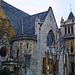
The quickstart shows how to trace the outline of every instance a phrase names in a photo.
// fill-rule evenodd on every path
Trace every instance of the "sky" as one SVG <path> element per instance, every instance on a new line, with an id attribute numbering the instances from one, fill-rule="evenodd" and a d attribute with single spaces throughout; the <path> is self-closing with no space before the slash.
<path id="1" fill-rule="evenodd" d="M 75 0 L 3 0 L 10 4 L 23 11 L 31 15 L 42 12 L 47 11 L 49 7 L 52 7 L 53 12 L 57 23 L 58 27 L 60 27 L 60 23 L 61 17 L 63 17 L 65 21 L 66 19 L 67 21 L 68 16 L 71 10 L 75 16 Z"/>

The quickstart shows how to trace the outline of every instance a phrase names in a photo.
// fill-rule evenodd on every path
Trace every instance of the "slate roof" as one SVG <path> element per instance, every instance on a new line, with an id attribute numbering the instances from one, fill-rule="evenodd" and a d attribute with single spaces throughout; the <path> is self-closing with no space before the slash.
<path id="1" fill-rule="evenodd" d="M 45 12 L 40 13 L 26 17 L 24 17 L 23 22 L 23 30 L 24 34 L 35 35 L 35 23 L 36 17 L 39 17 L 40 19 L 40 21 L 44 21 L 47 13 L 49 11 L 45 11 Z"/>
<path id="2" fill-rule="evenodd" d="M 30 15 L 16 8 L 9 4 L 4 1 L 3 0 L 0 4 L 0 5 L 2 8 L 5 14 L 11 23 L 17 35 L 12 37 L 13 41 L 15 39 L 16 40 L 25 39 L 29 39 L 32 40 L 30 39 L 35 40 L 38 38 L 35 36 L 35 21 L 36 17 L 39 17 L 41 22 L 42 20 L 44 22 L 46 16 L 48 12 L 49 11 L 42 12 L 34 15 Z M 23 21 L 23 35 L 22 32 L 22 19 Z"/>
<path id="3" fill-rule="evenodd" d="M 72 12 L 71 11 L 68 17 L 68 20 L 70 20 L 74 19 L 74 16 Z"/>
<path id="4" fill-rule="evenodd" d="M 2 8 L 5 14 L 11 23 L 16 33 L 17 34 L 21 34 L 22 30 L 22 25 L 21 27 L 22 23 L 21 25 L 22 21 L 22 18 L 27 16 L 30 15 L 16 8 L 9 4 L 4 1 L 3 0 L 0 4 L 0 5 Z"/>

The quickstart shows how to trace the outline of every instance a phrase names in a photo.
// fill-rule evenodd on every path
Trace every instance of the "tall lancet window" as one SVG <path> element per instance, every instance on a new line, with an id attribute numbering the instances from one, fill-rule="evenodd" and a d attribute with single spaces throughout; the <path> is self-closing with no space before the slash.
<path id="1" fill-rule="evenodd" d="M 73 33 L 73 26 L 71 26 L 71 33 Z"/>
<path id="2" fill-rule="evenodd" d="M 67 28 L 65 28 L 65 34 L 67 34 Z"/>
<path id="3" fill-rule="evenodd" d="M 68 33 L 70 33 L 70 27 L 68 27 Z"/>
<path id="4" fill-rule="evenodd" d="M 71 52 L 73 52 L 73 44 L 71 42 Z"/>
<path id="5" fill-rule="evenodd" d="M 47 38 L 47 46 L 51 46 L 53 43 L 53 38 L 51 33 L 48 33 Z"/>

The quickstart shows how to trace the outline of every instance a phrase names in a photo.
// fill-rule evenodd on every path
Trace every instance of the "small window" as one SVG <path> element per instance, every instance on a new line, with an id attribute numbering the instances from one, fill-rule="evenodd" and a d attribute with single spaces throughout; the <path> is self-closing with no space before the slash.
<path id="1" fill-rule="evenodd" d="M 20 43 L 20 47 L 22 50 L 22 43 Z"/>
<path id="2" fill-rule="evenodd" d="M 17 52 L 17 58 L 18 60 L 19 51 L 18 49 Z"/>
<path id="3" fill-rule="evenodd" d="M 67 28 L 65 28 L 65 34 L 67 34 Z"/>
<path id="4" fill-rule="evenodd" d="M 29 47 L 29 43 L 27 43 L 27 50 Z"/>
<path id="5" fill-rule="evenodd" d="M 8 49 L 6 47 L 2 47 L 0 50 L 0 55 L 3 57 L 7 56 L 8 52 Z"/>
<path id="6" fill-rule="evenodd" d="M 71 62 L 71 72 L 75 73 L 74 72 L 74 62 Z"/>
<path id="7" fill-rule="evenodd" d="M 71 33 L 73 33 L 73 26 L 71 26 Z"/>
<path id="8" fill-rule="evenodd" d="M 67 68 L 67 54 L 65 54 L 65 65 Z"/>
<path id="9" fill-rule="evenodd" d="M 71 21 L 74 22 L 74 20 Z"/>
<path id="10" fill-rule="evenodd" d="M 73 46 L 71 42 L 71 52 L 73 52 Z"/>
<path id="11" fill-rule="evenodd" d="M 68 27 L 68 33 L 70 33 L 70 27 Z"/>

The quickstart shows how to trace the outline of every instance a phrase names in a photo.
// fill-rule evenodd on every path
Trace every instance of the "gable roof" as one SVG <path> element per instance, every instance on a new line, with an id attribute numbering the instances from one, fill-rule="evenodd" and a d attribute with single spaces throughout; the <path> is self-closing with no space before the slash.
<path id="1" fill-rule="evenodd" d="M 23 32 L 24 34 L 35 35 L 35 23 L 36 17 L 39 17 L 41 22 L 45 20 L 46 15 L 48 11 L 47 11 L 40 13 L 26 17 L 23 18 Z"/>
<path id="2" fill-rule="evenodd" d="M 22 30 L 22 25 L 21 27 L 22 23 L 21 25 L 22 21 L 21 22 L 22 18 L 27 16 L 30 15 L 14 7 L 7 3 L 3 1 L 0 3 L 0 5 L 2 8 L 5 14 L 11 23 L 16 33 L 17 34 L 21 34 Z"/>
<path id="3" fill-rule="evenodd" d="M 40 13 L 34 15 L 28 16 L 23 18 L 23 34 L 14 36 L 11 38 L 11 41 L 20 40 L 25 39 L 28 40 L 26 39 L 31 40 L 37 41 L 37 36 L 35 34 L 35 21 L 36 17 L 39 17 L 40 19 L 40 21 L 44 21 L 47 13 L 48 11 Z"/>
<path id="4" fill-rule="evenodd" d="M 71 11 L 68 17 L 68 20 L 70 20 L 74 19 L 74 16 L 72 12 Z"/>

